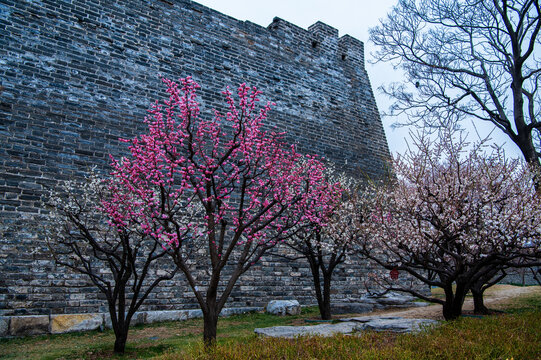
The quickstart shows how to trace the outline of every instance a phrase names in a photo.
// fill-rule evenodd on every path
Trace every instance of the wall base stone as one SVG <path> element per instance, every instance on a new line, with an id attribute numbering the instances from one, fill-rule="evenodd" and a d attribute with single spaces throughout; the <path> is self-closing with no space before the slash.
<path id="1" fill-rule="evenodd" d="M 89 331 L 107 328 L 111 329 L 112 325 L 109 313 L 93 313 L 91 314 L 69 314 L 34 316 L 0 316 L 0 338 L 47 334 L 56 334 L 80 331 Z M 194 309 L 190 310 L 154 311 L 145 311 L 136 313 L 131 320 L 131 325 L 152 324 L 152 323 L 168 321 L 181 321 L 194 318 L 200 318 L 204 315 L 200 309 Z M 262 311 L 263 307 L 240 307 L 238 308 L 224 308 L 219 316 L 227 316 Z"/>
<path id="2" fill-rule="evenodd" d="M 10 322 L 10 327 L 9 336 L 26 336 L 33 335 L 44 334 L 49 332 L 49 324 L 50 320 L 48 315 L 39 315 L 35 316 L 19 316 L 11 317 Z"/>
<path id="3" fill-rule="evenodd" d="M 176 311 L 148 311 L 146 315 L 146 323 L 149 324 L 157 322 L 169 321 L 173 321 L 188 320 L 188 312 L 181 310 Z"/>
<path id="4" fill-rule="evenodd" d="M 101 328 L 104 320 L 103 314 L 64 314 L 62 315 L 57 315 L 51 316 L 50 325 L 51 333 L 54 334 L 70 332 L 81 331 L 87 331 L 96 330 Z"/>
<path id="5" fill-rule="evenodd" d="M 237 307 L 233 308 L 226 308 L 221 310 L 220 316 L 224 316 L 225 317 L 233 315 L 245 314 L 246 313 L 262 311 L 264 309 L 261 307 Z"/>
<path id="6" fill-rule="evenodd" d="M 203 317 L 203 315 L 202 310 L 198 309 L 193 309 L 195 310 L 187 310 L 187 313 L 188 319 L 199 318 Z"/>
<path id="7" fill-rule="evenodd" d="M 0 338 L 5 337 L 7 337 L 9 334 L 9 317 L 0 317 Z"/>
<path id="8" fill-rule="evenodd" d="M 143 311 L 145 312 L 138 312 L 134 314 L 131 320 L 130 325 L 132 326 L 146 324 L 146 320 L 147 314 L 149 312 Z M 105 329 L 112 329 L 112 323 L 111 318 L 109 313 L 105 313 L 103 314 L 104 320 L 103 324 L 104 324 Z"/>

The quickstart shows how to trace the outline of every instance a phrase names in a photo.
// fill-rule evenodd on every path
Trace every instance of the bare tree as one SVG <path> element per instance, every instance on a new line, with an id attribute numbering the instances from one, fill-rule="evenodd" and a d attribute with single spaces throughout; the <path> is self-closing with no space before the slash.
<path id="1" fill-rule="evenodd" d="M 139 220 L 134 218 L 120 221 L 107 215 L 102 206 L 102 202 L 111 198 L 120 196 L 118 187 L 108 185 L 93 174 L 84 182 L 65 182 L 61 191 L 51 191 L 45 205 L 51 209 L 48 225 L 41 230 L 46 239 L 56 263 L 86 275 L 106 298 L 112 326 L 116 337 L 114 348 L 115 353 L 124 353 L 130 323 L 133 316 L 157 285 L 162 281 L 172 279 L 177 270 L 160 244 L 142 231 Z"/>
<path id="2" fill-rule="evenodd" d="M 444 122 L 468 119 L 490 122 L 509 137 L 519 148 L 527 162 L 540 166 L 541 131 L 539 86 L 541 74 L 540 33 L 541 25 L 541 8 L 538 0 L 400 0 L 398 4 L 378 26 L 370 30 L 370 40 L 380 48 L 375 54 L 376 61 L 390 61 L 405 72 L 407 78 L 401 83 L 393 83 L 383 91 L 397 100 L 391 108 L 391 114 L 407 113 L 409 124 L 440 127 Z"/>

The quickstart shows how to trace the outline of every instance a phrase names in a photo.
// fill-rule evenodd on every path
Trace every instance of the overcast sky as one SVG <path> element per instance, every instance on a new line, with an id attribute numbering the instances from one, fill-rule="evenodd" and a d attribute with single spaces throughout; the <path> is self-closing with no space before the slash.
<path id="1" fill-rule="evenodd" d="M 339 36 L 349 34 L 365 43 L 365 57 L 368 62 L 371 58 L 370 53 L 374 51 L 374 47 L 368 40 L 368 29 L 378 24 L 380 19 L 384 18 L 398 0 L 271 0 L 197 0 L 197 2 L 231 16 L 240 20 L 248 20 L 265 27 L 269 25 L 275 16 L 282 18 L 305 29 L 317 21 L 321 21 L 339 30 Z M 388 64 L 371 64 L 367 62 L 366 66 L 372 85 L 380 112 L 386 111 L 392 102 L 377 90 L 381 85 L 388 84 L 399 79 L 401 74 L 397 72 Z M 391 124 L 395 123 L 397 118 L 382 118 L 390 150 L 394 153 L 402 153 L 406 148 L 407 128 L 391 129 Z M 506 136 L 495 131 L 490 136 L 495 141 L 501 143 L 506 142 Z M 505 147 L 508 155 L 520 157 L 514 145 L 510 145 Z M 486 137 L 493 126 L 487 124 L 477 128 Z M 473 133 L 473 128 L 467 129 Z"/>

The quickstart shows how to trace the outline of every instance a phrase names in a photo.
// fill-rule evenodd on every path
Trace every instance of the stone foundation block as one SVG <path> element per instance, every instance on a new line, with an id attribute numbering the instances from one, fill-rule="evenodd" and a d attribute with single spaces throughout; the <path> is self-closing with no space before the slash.
<path id="1" fill-rule="evenodd" d="M 263 310 L 263 308 L 259 307 L 240 307 L 238 308 L 225 308 L 221 310 L 220 316 L 224 316 L 224 317 L 233 315 L 246 314 L 244 313 L 257 312 Z"/>
<path id="2" fill-rule="evenodd" d="M 195 318 L 199 318 L 203 317 L 203 315 L 202 310 L 198 309 L 194 309 L 192 310 L 186 310 L 187 314 L 187 318 L 190 319 Z"/>
<path id="3" fill-rule="evenodd" d="M 11 317 L 10 322 L 10 326 L 9 335 L 14 336 L 25 336 L 32 335 L 45 334 L 49 332 L 49 315 L 37 315 L 35 316 L 23 316 Z"/>
<path id="4" fill-rule="evenodd" d="M 145 324 L 146 322 L 146 312 L 136 312 L 133 316 L 130 322 L 130 326 Z M 112 329 L 112 323 L 111 318 L 109 313 L 104 313 L 103 316 L 103 326 L 108 329 Z"/>
<path id="5" fill-rule="evenodd" d="M 103 314 L 64 314 L 62 315 L 55 315 L 51 316 L 51 333 L 55 334 L 60 333 L 72 332 L 77 331 L 87 331 L 99 329 L 103 324 Z"/>
<path id="6" fill-rule="evenodd" d="M 176 311 L 174 310 L 172 311 L 148 311 L 146 314 L 146 323 L 149 324 L 157 322 L 170 321 L 177 321 L 184 320 L 188 319 L 188 313 L 184 310 L 185 311 L 180 310 Z"/>
<path id="7" fill-rule="evenodd" d="M 0 317 L 0 338 L 5 337 L 9 335 L 9 317 Z"/>

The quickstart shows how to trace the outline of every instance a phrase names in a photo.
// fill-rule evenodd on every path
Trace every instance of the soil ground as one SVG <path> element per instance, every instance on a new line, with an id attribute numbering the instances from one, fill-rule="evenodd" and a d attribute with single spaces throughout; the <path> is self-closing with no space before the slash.
<path id="1" fill-rule="evenodd" d="M 530 286 L 524 287 L 509 285 L 497 285 L 488 289 L 485 293 L 484 302 L 487 307 L 492 310 L 498 310 L 511 302 L 518 297 L 533 294 L 541 295 L 541 286 Z M 406 318 L 426 318 L 438 320 L 443 320 L 442 311 L 442 306 L 438 304 L 433 304 L 423 307 L 415 307 L 403 309 L 395 309 L 377 310 L 373 312 L 361 314 L 364 316 L 379 315 L 394 316 L 398 316 Z M 470 295 L 465 300 L 463 310 L 463 314 L 473 314 L 473 301 Z"/>

